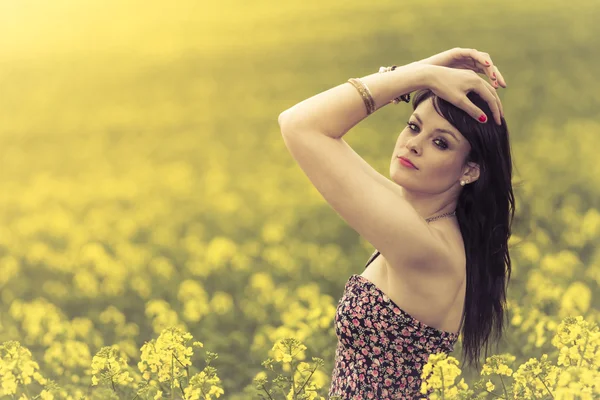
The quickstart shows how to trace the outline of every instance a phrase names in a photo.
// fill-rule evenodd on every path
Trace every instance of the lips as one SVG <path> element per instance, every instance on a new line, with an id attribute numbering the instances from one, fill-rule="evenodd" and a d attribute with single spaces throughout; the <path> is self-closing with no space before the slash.
<path id="1" fill-rule="evenodd" d="M 410 164 L 416 169 L 418 169 L 410 160 L 404 157 L 399 157 L 397 158 L 401 159 Z"/>

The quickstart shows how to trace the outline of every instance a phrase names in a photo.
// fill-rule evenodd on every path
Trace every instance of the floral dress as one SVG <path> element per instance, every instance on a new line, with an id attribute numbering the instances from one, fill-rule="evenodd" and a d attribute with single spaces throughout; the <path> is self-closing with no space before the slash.
<path id="1" fill-rule="evenodd" d="M 433 328 L 419 321 L 401 309 L 374 284 L 360 275 L 351 275 L 345 286 L 344 292 L 338 304 L 335 316 L 335 331 L 338 338 L 329 396 L 339 396 L 342 400 L 377 399 L 427 399 L 420 391 L 421 381 L 420 374 L 431 353 L 451 353 L 458 338 L 458 334 Z M 377 250 L 366 264 L 365 268 L 380 254 Z"/>

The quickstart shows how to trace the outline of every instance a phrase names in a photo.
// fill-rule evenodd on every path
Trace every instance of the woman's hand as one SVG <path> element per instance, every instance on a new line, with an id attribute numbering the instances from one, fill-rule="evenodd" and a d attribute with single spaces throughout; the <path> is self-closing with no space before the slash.
<path id="1" fill-rule="evenodd" d="M 487 102 L 494 115 L 497 124 L 501 126 L 501 117 L 504 115 L 502 105 L 495 89 L 488 82 L 483 79 L 474 70 L 455 69 L 446 67 L 434 66 L 428 66 L 429 73 L 427 86 L 438 96 L 462 109 L 474 118 L 483 123 L 487 122 L 487 118 L 481 109 L 471 102 L 467 96 L 469 92 L 474 91 L 483 99 Z"/>
<path id="2" fill-rule="evenodd" d="M 440 53 L 419 61 L 417 63 L 433 65 L 450 68 L 459 69 L 471 70 L 478 73 L 486 74 L 490 79 L 491 84 L 496 88 L 499 86 L 506 88 L 506 83 L 502 75 L 491 59 L 488 53 L 478 51 L 475 49 L 457 47 Z"/>

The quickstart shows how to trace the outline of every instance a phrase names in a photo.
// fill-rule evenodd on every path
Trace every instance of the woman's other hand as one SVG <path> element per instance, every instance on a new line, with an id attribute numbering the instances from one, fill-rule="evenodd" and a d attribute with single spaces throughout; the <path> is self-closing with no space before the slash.
<path id="1" fill-rule="evenodd" d="M 462 109 L 474 118 L 483 123 L 487 122 L 487 118 L 482 110 L 469 100 L 467 94 L 472 91 L 476 92 L 479 96 L 487 102 L 494 115 L 495 120 L 498 125 L 501 125 L 501 117 L 504 115 L 502 105 L 496 90 L 492 86 L 473 70 L 456 69 L 438 66 L 431 66 L 427 69 L 432 72 L 428 73 L 427 86 L 438 96 Z"/>
<path id="2" fill-rule="evenodd" d="M 418 63 L 433 65 L 450 68 L 470 70 L 479 73 L 484 74 L 489 77 L 491 83 L 496 89 L 500 86 L 506 88 L 507 86 L 503 76 L 495 65 L 493 61 L 488 53 L 478 51 L 474 49 L 455 47 L 457 48 L 450 49 L 417 62 Z"/>

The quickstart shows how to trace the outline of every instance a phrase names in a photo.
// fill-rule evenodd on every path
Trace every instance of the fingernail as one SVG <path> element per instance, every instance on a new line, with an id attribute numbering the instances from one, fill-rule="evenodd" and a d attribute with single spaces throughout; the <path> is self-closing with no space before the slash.
<path id="1" fill-rule="evenodd" d="M 493 72 L 492 75 L 495 80 L 497 78 L 495 72 Z"/>
<path id="2" fill-rule="evenodd" d="M 486 60 L 485 61 L 486 65 L 488 65 L 489 67 L 490 63 Z"/>
<path id="3" fill-rule="evenodd" d="M 479 121 L 482 122 L 486 122 L 487 118 L 485 114 L 483 114 L 479 117 Z"/>

